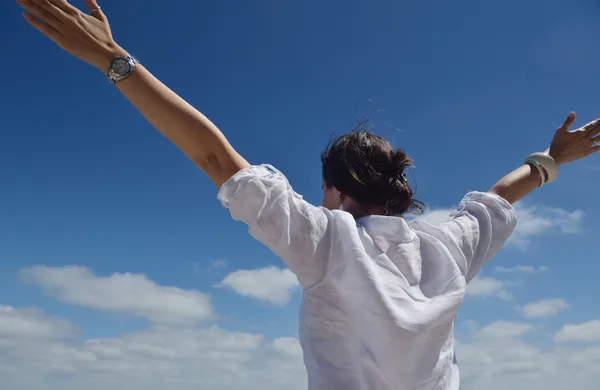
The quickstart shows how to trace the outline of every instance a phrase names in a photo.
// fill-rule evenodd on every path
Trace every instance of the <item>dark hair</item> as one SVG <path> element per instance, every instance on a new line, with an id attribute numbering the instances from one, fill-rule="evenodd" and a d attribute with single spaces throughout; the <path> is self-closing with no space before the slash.
<path id="1" fill-rule="evenodd" d="M 426 207 L 421 201 L 414 199 L 414 193 L 405 176 L 405 170 L 413 166 L 413 162 L 402 149 L 395 149 L 384 139 L 370 132 L 360 129 L 334 139 L 330 142 L 321 156 L 323 177 L 326 187 L 335 186 L 341 193 L 354 199 L 366 210 L 374 208 L 378 208 L 383 215 L 401 215 L 407 212 L 418 214 L 423 213 Z"/>

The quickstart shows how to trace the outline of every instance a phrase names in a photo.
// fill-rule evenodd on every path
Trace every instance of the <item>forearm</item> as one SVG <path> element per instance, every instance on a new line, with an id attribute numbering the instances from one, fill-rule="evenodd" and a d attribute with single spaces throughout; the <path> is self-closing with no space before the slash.
<path id="1" fill-rule="evenodd" d="M 222 133 L 210 120 L 167 87 L 142 66 L 138 65 L 132 75 L 116 84 L 118 88 L 123 94 L 155 128 L 172 142 L 189 158 L 209 176 L 214 181 L 218 188 L 235 173 L 250 165 L 233 148 Z"/>
<path id="2" fill-rule="evenodd" d="M 496 194 L 503 198 L 512 204 L 526 196 L 540 186 L 541 178 L 539 171 L 532 166 L 527 164 L 522 166 L 508 174 L 498 181 L 489 191 L 491 193 Z"/>
<path id="3" fill-rule="evenodd" d="M 525 164 L 505 176 L 492 187 L 488 192 L 496 194 L 503 198 L 512 204 L 518 201 L 536 189 L 539 188 L 542 183 L 542 178 L 538 169 L 529 164 Z M 563 162 L 559 156 L 552 156 L 555 162 L 560 166 Z M 543 152 L 546 154 L 552 154 L 550 147 Z"/>

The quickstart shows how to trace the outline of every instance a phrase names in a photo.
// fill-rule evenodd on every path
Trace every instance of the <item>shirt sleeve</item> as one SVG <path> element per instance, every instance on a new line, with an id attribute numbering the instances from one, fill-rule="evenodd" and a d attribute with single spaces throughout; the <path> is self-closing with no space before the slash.
<path id="1" fill-rule="evenodd" d="M 218 197 L 224 207 L 228 208 L 233 219 L 247 224 L 251 235 L 259 241 L 267 246 L 286 263 L 289 268 L 297 276 L 303 288 L 309 288 L 324 279 L 327 271 L 331 242 L 331 227 L 332 213 L 323 208 L 314 206 L 305 201 L 302 197 L 294 192 L 284 175 L 271 166 L 262 165 L 249 167 L 240 171 L 221 186 Z"/>
<path id="2" fill-rule="evenodd" d="M 459 248 L 463 255 L 466 262 L 466 279 L 469 283 L 484 265 L 502 248 L 513 232 L 517 222 L 515 209 L 508 201 L 495 194 L 479 192 L 469 192 L 460 203 L 456 211 L 451 214 L 451 219 L 439 226 Z"/>

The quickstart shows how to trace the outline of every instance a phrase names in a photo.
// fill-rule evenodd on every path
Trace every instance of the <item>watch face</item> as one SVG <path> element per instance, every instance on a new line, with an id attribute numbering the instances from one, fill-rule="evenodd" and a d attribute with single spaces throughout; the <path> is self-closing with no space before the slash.
<path id="1" fill-rule="evenodd" d="M 122 76 L 126 76 L 130 72 L 131 66 L 129 62 L 125 59 L 121 58 L 117 58 L 119 59 L 114 60 L 112 65 L 112 69 L 117 75 Z"/>

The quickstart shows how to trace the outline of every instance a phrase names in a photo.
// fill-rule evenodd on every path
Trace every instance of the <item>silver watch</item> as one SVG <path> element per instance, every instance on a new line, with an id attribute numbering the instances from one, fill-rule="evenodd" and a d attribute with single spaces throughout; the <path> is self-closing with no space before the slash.
<path id="1" fill-rule="evenodd" d="M 123 56 L 114 59 L 111 63 L 108 70 L 107 75 L 110 81 L 114 84 L 129 77 L 133 72 L 136 66 L 139 62 L 137 59 L 131 56 Z"/>

